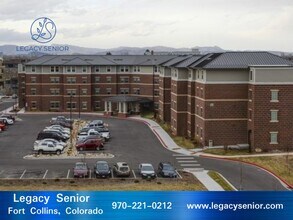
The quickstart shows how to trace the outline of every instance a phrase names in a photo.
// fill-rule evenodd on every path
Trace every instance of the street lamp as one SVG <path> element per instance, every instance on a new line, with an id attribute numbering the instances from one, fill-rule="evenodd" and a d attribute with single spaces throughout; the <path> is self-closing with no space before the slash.
<path id="1" fill-rule="evenodd" d="M 72 123 L 71 125 L 72 117 L 72 97 L 73 97 L 71 93 L 70 98 L 70 145 L 72 148 Z"/>
<path id="2" fill-rule="evenodd" d="M 80 97 L 81 99 L 80 95 L 81 97 L 80 92 L 80 85 L 78 85 L 78 90 L 79 94 L 78 98 L 79 108 L 79 119 L 80 121 L 81 107 Z"/>

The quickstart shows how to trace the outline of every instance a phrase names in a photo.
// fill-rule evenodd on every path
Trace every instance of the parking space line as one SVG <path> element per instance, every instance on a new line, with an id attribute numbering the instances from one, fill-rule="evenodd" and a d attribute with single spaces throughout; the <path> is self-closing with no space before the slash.
<path id="1" fill-rule="evenodd" d="M 194 160 L 186 160 L 184 161 L 178 161 L 176 162 L 183 163 L 198 163 L 198 161 Z"/>
<path id="2" fill-rule="evenodd" d="M 89 173 L 89 178 L 90 180 L 92 175 L 90 174 L 92 173 L 90 168 Z"/>
<path id="3" fill-rule="evenodd" d="M 187 167 L 192 166 L 200 166 L 200 164 L 179 164 L 182 166 L 189 166 Z"/>
<path id="4" fill-rule="evenodd" d="M 46 179 L 45 178 L 48 172 L 48 170 L 46 170 L 44 175 L 43 175 L 42 179 Z"/>
<path id="5" fill-rule="evenodd" d="M 176 172 L 180 179 L 184 179 L 182 177 L 176 169 L 175 173 Z"/>
<path id="6" fill-rule="evenodd" d="M 22 179 L 26 171 L 25 169 L 20 177 L 20 179 Z"/>
<path id="7" fill-rule="evenodd" d="M 194 157 L 178 157 L 180 158 L 176 157 L 176 159 L 180 160 L 181 159 L 194 159 Z"/>
<path id="8" fill-rule="evenodd" d="M 135 173 L 133 169 L 132 172 L 134 176 L 135 180 L 137 178 Z"/>
<path id="9" fill-rule="evenodd" d="M 69 168 L 66 179 L 69 179 L 70 171 L 70 170 Z"/>

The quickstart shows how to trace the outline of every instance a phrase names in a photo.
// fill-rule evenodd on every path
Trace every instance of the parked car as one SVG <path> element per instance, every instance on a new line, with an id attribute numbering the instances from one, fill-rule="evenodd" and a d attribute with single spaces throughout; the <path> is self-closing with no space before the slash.
<path id="1" fill-rule="evenodd" d="M 111 169 L 107 162 L 105 161 L 97 161 L 94 167 L 94 171 L 96 178 L 100 177 L 104 178 L 112 176 L 111 175 Z"/>
<path id="2" fill-rule="evenodd" d="M 70 133 L 70 129 L 62 126 L 60 125 L 52 125 L 48 127 L 51 128 L 57 128 L 67 132 Z"/>
<path id="3" fill-rule="evenodd" d="M 76 143 L 77 144 L 83 143 L 87 141 L 88 140 L 99 140 L 104 144 L 105 141 L 104 138 L 99 135 L 92 135 L 88 136 L 83 139 L 78 140 Z"/>
<path id="4" fill-rule="evenodd" d="M 56 139 L 46 138 L 48 139 L 37 140 L 34 142 L 34 146 L 35 145 L 46 142 L 51 142 L 55 144 L 61 145 L 65 147 L 66 147 L 67 143 L 60 141 L 54 140 Z"/>
<path id="5" fill-rule="evenodd" d="M 64 122 L 72 124 L 74 120 L 72 119 L 67 118 L 64 116 L 59 116 L 51 118 L 51 123 L 54 122 L 59 121 L 60 122 Z"/>
<path id="6" fill-rule="evenodd" d="M 158 174 L 159 174 L 163 177 L 177 178 L 177 173 L 175 168 L 168 162 L 160 162 L 158 166 Z"/>
<path id="7" fill-rule="evenodd" d="M 5 130 L 6 129 L 6 125 L 4 123 L 0 122 L 0 132 Z"/>
<path id="8" fill-rule="evenodd" d="M 13 94 L 12 97 L 12 99 L 17 99 L 19 97 L 15 94 Z"/>
<path id="9" fill-rule="evenodd" d="M 153 164 L 146 163 L 142 163 L 140 164 L 139 165 L 139 174 L 140 174 L 142 178 L 148 178 L 148 179 L 152 178 L 152 179 L 156 178 L 156 174 L 154 169 L 152 165 Z"/>
<path id="10" fill-rule="evenodd" d="M 101 120 L 95 120 L 91 121 L 88 125 L 85 126 L 91 128 L 97 127 L 102 128 L 104 127 L 104 122 Z"/>
<path id="11" fill-rule="evenodd" d="M 55 121 L 51 122 L 51 125 L 59 125 L 66 128 L 72 129 L 72 124 L 64 121 Z"/>
<path id="12" fill-rule="evenodd" d="M 97 139 L 90 139 L 83 142 L 79 143 L 76 145 L 76 149 L 79 151 L 88 150 L 99 150 L 104 149 L 104 145 L 102 141 Z"/>
<path id="13" fill-rule="evenodd" d="M 56 153 L 57 155 L 61 154 L 64 149 L 64 146 L 62 145 L 56 144 L 52 142 L 43 142 L 35 144 L 33 148 L 34 150 L 35 151 L 39 153 L 37 154 L 47 153 L 45 152 L 50 153 Z"/>
<path id="14" fill-rule="evenodd" d="M 90 134 L 88 133 L 92 133 L 89 135 L 98 135 L 102 136 L 105 140 L 106 141 L 108 141 L 110 138 L 110 133 L 108 129 L 106 128 L 99 128 L 97 127 L 93 128 L 86 127 L 82 128 L 79 132 L 78 136 L 80 136 L 81 138 L 79 139 L 83 139 L 82 138 L 82 136 L 86 136 Z"/>
<path id="15" fill-rule="evenodd" d="M 77 162 L 74 167 L 73 170 L 73 174 L 75 178 L 78 177 L 87 177 L 89 176 L 89 172 L 90 172 L 89 168 L 85 162 Z"/>
<path id="16" fill-rule="evenodd" d="M 14 124 L 14 121 L 11 119 L 4 117 L 0 117 L 0 121 L 4 122 L 5 125 L 10 125 Z"/>
<path id="17" fill-rule="evenodd" d="M 70 134 L 67 133 L 60 130 L 61 129 L 50 128 L 46 128 L 42 131 L 46 131 L 58 133 L 60 135 L 68 139 L 70 138 Z"/>
<path id="18" fill-rule="evenodd" d="M 130 175 L 131 170 L 130 169 L 129 165 L 125 162 L 116 162 L 118 163 L 114 164 L 113 168 L 113 172 L 116 176 L 121 177 L 129 177 Z"/>
<path id="19" fill-rule="evenodd" d="M 15 117 L 11 115 L 7 114 L 2 114 L 0 117 L 4 118 L 13 119 L 11 120 L 15 121 Z"/>
<path id="20" fill-rule="evenodd" d="M 47 131 L 42 131 L 40 132 L 39 133 L 37 137 L 37 140 L 43 140 L 41 139 L 51 138 L 57 140 L 57 141 L 61 141 L 66 142 L 67 140 L 68 139 L 56 133 Z"/>

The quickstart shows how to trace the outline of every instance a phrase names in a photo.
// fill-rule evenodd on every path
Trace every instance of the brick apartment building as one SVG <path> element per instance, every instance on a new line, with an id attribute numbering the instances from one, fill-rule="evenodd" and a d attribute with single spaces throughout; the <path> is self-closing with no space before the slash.
<path id="1" fill-rule="evenodd" d="M 250 145 L 252 150 L 258 149 L 265 150 L 292 150 L 293 136 L 293 121 L 288 119 L 293 119 L 293 63 L 278 56 L 265 52 L 227 52 L 202 55 L 172 55 L 102 56 L 73 55 L 69 56 L 44 56 L 19 67 L 19 103 L 21 107 L 26 106 L 27 111 L 94 111 L 105 110 L 106 114 L 111 114 L 115 111 L 125 116 L 129 110 L 139 111 L 136 104 L 150 102 L 154 105 L 160 119 L 170 123 L 172 131 L 175 135 L 180 135 L 195 139 L 203 146 Z"/>

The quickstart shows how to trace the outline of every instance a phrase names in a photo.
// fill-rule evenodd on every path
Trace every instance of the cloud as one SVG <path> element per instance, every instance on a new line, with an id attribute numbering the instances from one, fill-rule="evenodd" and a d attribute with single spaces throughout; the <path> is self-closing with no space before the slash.
<path id="1" fill-rule="evenodd" d="M 19 42 L 29 42 L 30 40 L 29 36 L 30 37 L 28 33 L 24 33 L 18 32 L 14 30 L 8 29 L 0 29 L 0 42 L 18 43 Z"/>

